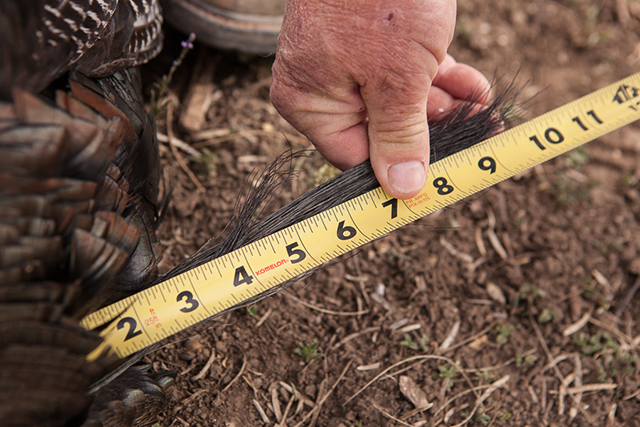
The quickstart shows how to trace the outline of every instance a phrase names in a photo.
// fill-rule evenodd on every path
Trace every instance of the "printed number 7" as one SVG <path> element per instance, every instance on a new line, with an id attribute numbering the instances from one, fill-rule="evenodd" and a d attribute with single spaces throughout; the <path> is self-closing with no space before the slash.
<path id="1" fill-rule="evenodd" d="M 398 201 L 395 197 L 391 199 L 382 203 L 382 206 L 385 207 L 391 206 L 391 219 L 393 219 L 397 217 L 398 207 Z"/>

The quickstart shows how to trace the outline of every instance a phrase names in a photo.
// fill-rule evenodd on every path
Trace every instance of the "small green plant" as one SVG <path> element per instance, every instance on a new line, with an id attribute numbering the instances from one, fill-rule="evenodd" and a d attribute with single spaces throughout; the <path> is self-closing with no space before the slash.
<path id="1" fill-rule="evenodd" d="M 257 314 L 257 307 L 254 305 L 247 307 L 247 312 L 252 316 L 256 316 Z"/>
<path id="2" fill-rule="evenodd" d="M 335 176 L 339 173 L 339 170 L 329 163 L 325 162 L 321 167 L 315 170 L 312 176 L 312 183 L 310 188 L 315 187 L 327 181 Z"/>
<path id="3" fill-rule="evenodd" d="M 616 357 L 619 355 L 619 346 L 608 333 L 597 332 L 596 334 L 590 335 L 584 332 L 580 332 L 572 336 L 572 340 L 575 345 L 579 347 L 581 352 L 589 357 L 606 350 L 612 350 Z"/>
<path id="4" fill-rule="evenodd" d="M 496 378 L 496 377 L 491 371 L 487 370 L 483 370 L 476 372 L 476 375 L 482 382 L 489 383 L 493 382 Z"/>
<path id="5" fill-rule="evenodd" d="M 511 418 L 512 416 L 512 414 L 508 412 L 507 412 L 503 414 L 502 414 L 498 417 L 500 421 L 505 421 Z"/>
<path id="6" fill-rule="evenodd" d="M 570 151 L 561 157 L 564 165 L 570 168 L 577 168 L 586 165 L 591 159 L 587 152 L 581 147 L 575 149 Z"/>
<path id="7" fill-rule="evenodd" d="M 546 292 L 536 285 L 532 284 L 522 285 L 519 291 L 513 299 L 512 306 L 515 311 L 515 314 L 519 316 L 530 316 L 534 315 L 538 312 L 538 308 L 536 306 L 537 301 L 546 297 Z"/>
<path id="8" fill-rule="evenodd" d="M 543 324 L 548 323 L 558 318 L 559 314 L 553 309 L 549 308 L 544 308 L 540 313 L 538 316 L 538 323 Z"/>
<path id="9" fill-rule="evenodd" d="M 428 353 L 429 349 L 429 344 L 428 346 L 429 338 L 425 335 L 421 336 L 418 342 L 414 342 L 410 334 L 404 334 L 404 339 L 400 343 L 400 345 L 404 346 L 411 350 L 416 351 L 420 351 L 423 353 Z"/>
<path id="10" fill-rule="evenodd" d="M 311 344 L 299 343 L 299 347 L 293 351 L 300 356 L 303 360 L 305 364 L 307 364 L 314 360 L 318 359 L 323 357 L 324 355 L 318 352 L 318 342 L 314 340 Z"/>
<path id="11" fill-rule="evenodd" d="M 629 373 L 633 373 L 638 364 L 638 361 L 636 357 L 632 355 L 628 354 L 620 356 L 620 362 L 624 365 L 626 366 L 626 371 Z"/>
<path id="12" fill-rule="evenodd" d="M 589 180 L 586 182 L 579 182 L 569 176 L 565 173 L 561 173 L 555 177 L 552 183 L 553 185 L 553 193 L 555 197 L 555 201 L 558 206 L 565 206 L 571 203 L 579 201 L 587 201 L 590 199 L 589 190 L 598 186 L 600 182 L 593 180 Z"/>
<path id="13" fill-rule="evenodd" d="M 191 157 L 191 161 L 193 161 L 198 167 L 196 170 L 200 178 L 206 180 L 215 178 L 217 175 L 217 163 L 218 159 L 216 154 L 207 148 L 203 148 L 201 151 L 202 156 L 195 157 Z"/>
<path id="14" fill-rule="evenodd" d="M 525 302 L 525 301 L 529 304 L 533 304 L 537 299 L 546 297 L 546 292 L 536 285 L 529 284 L 521 287 L 519 292 L 516 297 L 516 303 L 521 302 Z"/>
<path id="15" fill-rule="evenodd" d="M 494 333 L 496 337 L 496 343 L 502 345 L 507 343 L 512 330 L 516 327 L 511 324 L 506 324 L 504 325 L 497 325 L 494 330 Z"/>
<path id="16" fill-rule="evenodd" d="M 169 101 L 168 100 L 162 101 L 163 98 L 176 71 L 181 65 L 189 51 L 193 50 L 193 43 L 196 37 L 194 33 L 191 33 L 186 41 L 182 41 L 182 49 L 177 59 L 173 61 L 168 74 L 164 75 L 159 83 L 155 83 L 151 94 L 150 105 L 151 111 L 155 117 L 166 107 Z"/>
<path id="17" fill-rule="evenodd" d="M 523 355 L 516 355 L 515 360 L 516 367 L 520 369 L 523 373 L 529 370 L 534 366 L 538 359 L 538 356 L 534 353 L 535 354 Z"/>
<path id="18" fill-rule="evenodd" d="M 446 364 L 439 365 L 438 368 L 439 373 L 438 376 L 440 378 L 454 378 L 457 374 L 457 368 L 455 365 L 448 363 L 444 363 Z"/>
<path id="19" fill-rule="evenodd" d="M 492 419 L 492 417 L 482 411 L 478 411 L 476 414 L 475 419 L 476 417 L 476 422 L 484 426 L 488 426 Z"/>

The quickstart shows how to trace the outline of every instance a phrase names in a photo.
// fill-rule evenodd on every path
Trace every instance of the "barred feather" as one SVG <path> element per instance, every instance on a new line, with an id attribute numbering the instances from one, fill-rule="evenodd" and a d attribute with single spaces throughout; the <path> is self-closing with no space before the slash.
<path id="1" fill-rule="evenodd" d="M 13 88 L 18 87 L 36 93 L 42 90 L 67 71 L 75 69 L 91 77 L 104 77 L 124 68 L 147 62 L 159 52 L 162 46 L 162 16 L 158 0 L 6 0 L 0 3 L 0 98 L 9 99 Z"/>

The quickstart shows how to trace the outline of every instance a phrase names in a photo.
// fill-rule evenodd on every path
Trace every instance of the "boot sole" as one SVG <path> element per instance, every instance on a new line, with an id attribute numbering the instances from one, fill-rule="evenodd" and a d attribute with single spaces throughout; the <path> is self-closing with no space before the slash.
<path id="1" fill-rule="evenodd" d="M 178 30 L 188 33 L 192 32 L 196 34 L 197 40 L 214 47 L 237 50 L 244 52 L 258 54 L 271 54 L 275 52 L 277 44 L 277 39 L 282 22 L 282 16 L 254 15 L 234 12 L 218 8 L 200 0 L 163 0 L 162 3 L 164 19 Z"/>

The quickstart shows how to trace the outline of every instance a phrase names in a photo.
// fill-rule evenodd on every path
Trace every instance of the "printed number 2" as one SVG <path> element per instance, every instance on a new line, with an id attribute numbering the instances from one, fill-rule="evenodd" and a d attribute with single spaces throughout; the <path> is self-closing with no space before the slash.
<path id="1" fill-rule="evenodd" d="M 137 326 L 137 323 L 135 319 L 131 317 L 125 317 L 120 320 L 117 325 L 117 330 L 124 329 L 125 325 L 129 325 L 129 329 L 125 338 L 124 341 L 126 341 L 138 335 L 142 334 L 142 330 L 136 330 Z"/>

